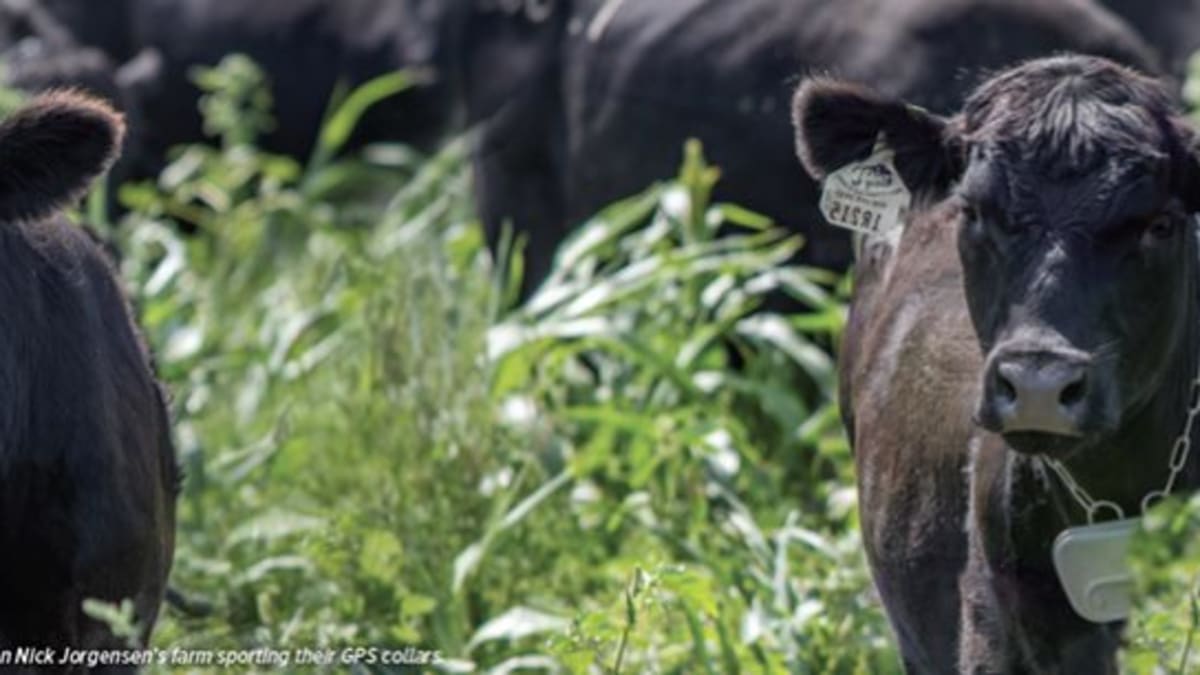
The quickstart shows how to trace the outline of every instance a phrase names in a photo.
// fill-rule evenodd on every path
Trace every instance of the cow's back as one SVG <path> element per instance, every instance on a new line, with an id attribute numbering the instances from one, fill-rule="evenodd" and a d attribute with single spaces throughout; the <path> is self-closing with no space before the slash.
<path id="1" fill-rule="evenodd" d="M 390 0 L 270 0 L 263 2 L 229 2 L 222 0 L 136 0 L 131 2 L 130 33 L 135 50 L 150 47 L 162 54 L 163 68 L 157 87 L 146 88 L 141 101 L 149 124 L 148 151 L 156 158 L 172 144 L 201 138 L 201 119 L 195 103 L 199 93 L 191 79 L 196 65 L 214 65 L 229 53 L 246 53 L 265 70 L 275 101 L 277 123 L 263 141 L 267 148 L 304 158 L 309 154 L 338 85 L 354 87 L 369 79 L 407 66 L 427 66 L 432 62 L 437 36 L 414 15 L 413 3 Z M 444 132 L 451 116 L 449 88 L 443 84 L 421 88 L 380 102 L 363 116 L 351 141 L 399 138 L 426 148 Z"/>
<path id="2" fill-rule="evenodd" d="M 806 73 L 832 74 L 863 83 L 936 111 L 951 111 L 987 72 L 1026 59 L 1062 50 L 1105 55 L 1148 69 L 1156 65 L 1153 53 L 1125 23 L 1090 0 L 867 0 L 737 0 L 681 0 L 677 2 L 583 0 L 578 3 L 565 49 L 563 90 L 567 139 L 565 184 L 568 222 L 579 222 L 598 207 L 643 188 L 650 181 L 674 175 L 685 138 L 701 138 L 710 159 L 723 170 L 717 198 L 733 200 L 804 232 L 808 243 L 802 254 L 808 262 L 841 269 L 850 259 L 848 240 L 842 232 L 818 226 L 817 188 L 794 160 L 788 103 L 797 78 Z"/>

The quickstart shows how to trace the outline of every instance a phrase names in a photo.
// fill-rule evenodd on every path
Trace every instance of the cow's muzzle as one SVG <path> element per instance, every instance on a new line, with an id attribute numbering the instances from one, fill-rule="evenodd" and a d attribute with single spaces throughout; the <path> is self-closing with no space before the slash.
<path id="1" fill-rule="evenodd" d="M 1068 437 L 1082 436 L 1097 407 L 1096 384 L 1088 356 L 1079 351 L 1064 349 L 1033 349 L 1016 346 L 1002 347 L 996 349 L 988 360 L 977 419 L 985 429 L 1004 434 L 1049 434 Z"/>

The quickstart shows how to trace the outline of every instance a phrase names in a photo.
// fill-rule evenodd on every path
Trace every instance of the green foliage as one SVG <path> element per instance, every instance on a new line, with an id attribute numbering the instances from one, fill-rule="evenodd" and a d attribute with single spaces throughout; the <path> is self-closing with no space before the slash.
<path id="1" fill-rule="evenodd" d="M 679 178 L 614 205 L 583 225 L 558 254 L 551 276 L 526 302 L 515 304 L 522 247 L 510 245 L 504 268 L 495 268 L 472 213 L 462 142 L 426 159 L 396 148 L 375 148 L 362 159 L 335 156 L 366 104 L 406 87 L 412 78 L 379 79 L 332 110 L 319 150 L 308 166 L 264 152 L 253 144 L 270 117 L 252 67 L 236 58 L 200 75 L 207 92 L 202 108 L 222 145 L 183 147 L 155 183 L 122 186 L 121 199 L 131 212 L 113 232 L 140 315 L 172 393 L 180 456 L 186 471 L 173 582 L 202 613 L 166 611 L 154 638 L 158 645 L 185 648 L 409 646 L 440 650 L 444 668 L 498 672 L 526 669 L 620 672 L 890 672 L 898 665 L 859 553 L 848 450 L 837 423 L 829 348 L 841 327 L 844 301 L 828 274 L 788 263 L 801 242 L 742 209 L 708 201 L 718 175 L 690 145 Z"/>
<path id="2" fill-rule="evenodd" d="M 1135 539 L 1133 549 L 1133 567 L 1137 584 L 1136 609 L 1129 626 L 1125 666 L 1130 673 L 1194 673 L 1200 666 L 1199 644 L 1200 636 L 1200 538 L 1195 537 L 1200 528 L 1200 494 L 1188 501 L 1172 500 L 1155 508 L 1144 520 L 1144 528 Z"/>
<path id="3" fill-rule="evenodd" d="M 8 81 L 7 68 L 5 64 L 0 63 L 0 117 L 5 117 L 14 112 L 22 104 L 27 101 L 28 95 L 24 92 L 3 83 Z"/>
<path id="4" fill-rule="evenodd" d="M 143 627 L 136 622 L 134 603 L 127 598 L 117 605 L 93 599 L 86 599 L 83 605 L 83 611 L 90 617 L 107 625 L 114 636 L 132 648 L 137 648 L 142 635 Z"/>
<path id="5" fill-rule="evenodd" d="M 1128 626 L 1124 665 L 1127 672 L 1187 674 L 1200 670 L 1200 644 L 1200 568 L 1200 494 L 1188 500 L 1172 499 L 1158 505 L 1143 520 L 1143 528 L 1133 542 L 1132 563 L 1136 583 L 1135 610 Z M 1190 74 L 1183 89 L 1183 97 L 1192 110 L 1192 119 L 1200 122 L 1200 54 L 1193 56 L 1189 65 Z"/>
<path id="6" fill-rule="evenodd" d="M 225 57 L 216 67 L 195 67 L 192 72 L 193 79 L 203 93 L 199 103 L 206 133 L 220 138 L 224 147 L 252 144 L 259 135 L 274 129 L 274 120 L 271 113 L 273 102 L 266 76 L 258 65 L 245 55 L 233 54 Z"/>
<path id="7" fill-rule="evenodd" d="M 487 352 L 492 365 L 491 391 L 503 418 L 537 444 L 539 470 L 549 477 L 540 488 L 572 485 L 558 512 L 575 551 L 570 584 L 582 578 L 605 590 L 576 611 L 572 630 L 552 643 L 551 652 L 578 672 L 594 666 L 628 671 L 763 668 L 877 672 L 888 663 L 883 624 L 870 602 L 849 513 L 845 447 L 832 406 L 833 367 L 823 348 L 841 325 L 842 304 L 828 289 L 828 274 L 787 264 L 800 242 L 737 210 L 707 204 L 716 175 L 692 143 L 678 180 L 616 204 L 583 225 L 559 251 L 549 279 L 526 301 L 489 330 Z M 483 556 L 509 526 L 507 514 L 458 560 L 460 571 L 487 565 Z M 785 304 L 799 312 L 773 312 L 770 306 Z M 862 646 L 847 651 L 846 640 Z"/>
<path id="8" fill-rule="evenodd" d="M 410 71 L 399 71 L 379 76 L 363 84 L 351 92 L 343 102 L 339 96 L 335 96 L 332 114 L 325 122 L 318 137 L 313 164 L 323 165 L 332 159 L 335 154 L 345 146 L 362 117 L 371 106 L 385 99 L 396 95 L 414 86 L 430 81 L 427 74 Z"/>

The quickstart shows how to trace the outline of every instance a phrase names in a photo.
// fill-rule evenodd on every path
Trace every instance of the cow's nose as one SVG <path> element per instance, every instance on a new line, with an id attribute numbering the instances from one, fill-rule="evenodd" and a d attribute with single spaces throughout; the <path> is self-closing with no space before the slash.
<path id="1" fill-rule="evenodd" d="M 1088 370 L 1086 361 L 1073 355 L 1050 352 L 998 354 L 991 365 L 986 391 L 985 405 L 997 431 L 1004 433 L 1019 432 L 1039 432 L 1071 436 L 1080 435 L 1088 391 Z"/>

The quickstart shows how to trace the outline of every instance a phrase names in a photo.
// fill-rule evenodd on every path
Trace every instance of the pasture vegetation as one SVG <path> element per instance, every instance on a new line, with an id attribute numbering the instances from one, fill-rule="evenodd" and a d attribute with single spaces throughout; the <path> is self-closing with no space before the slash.
<path id="1" fill-rule="evenodd" d="M 364 106 L 408 86 L 404 75 L 388 76 L 338 100 L 309 162 L 270 155 L 253 144 L 270 123 L 270 102 L 254 64 L 233 58 L 198 75 L 213 145 L 182 148 L 157 181 L 119 189 L 128 214 L 107 228 L 173 400 L 179 450 L 187 476 L 181 503 L 174 583 L 194 611 L 166 610 L 155 645 L 182 648 L 416 647 L 440 650 L 447 671 L 887 673 L 899 670 L 886 623 L 873 595 L 858 542 L 851 457 L 837 418 L 831 350 L 843 323 L 847 284 L 827 273 L 787 263 L 802 241 L 736 207 L 711 202 L 718 175 L 695 145 L 685 149 L 680 175 L 596 214 L 558 252 L 553 275 L 530 299 L 515 301 L 525 241 L 507 236 L 497 265 L 471 212 L 464 139 L 427 158 L 399 146 L 372 147 L 351 159 L 338 154 Z M 1197 621 L 1200 502 L 1161 508 L 1138 552 L 1145 599 L 1133 626 L 1129 665 L 1139 672 L 1181 672 Z M 90 214 L 103 222 L 104 206 L 94 199 Z"/>

